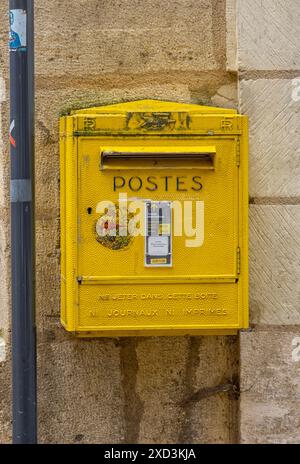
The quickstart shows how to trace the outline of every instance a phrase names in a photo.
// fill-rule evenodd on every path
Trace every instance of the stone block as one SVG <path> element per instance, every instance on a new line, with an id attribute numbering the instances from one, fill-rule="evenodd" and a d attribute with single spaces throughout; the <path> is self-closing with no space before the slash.
<path id="1" fill-rule="evenodd" d="M 300 13 L 298 1 L 293 0 L 250 0 L 237 0 L 238 50 L 239 70 L 300 70 L 300 61 L 298 39 L 300 32 Z"/>

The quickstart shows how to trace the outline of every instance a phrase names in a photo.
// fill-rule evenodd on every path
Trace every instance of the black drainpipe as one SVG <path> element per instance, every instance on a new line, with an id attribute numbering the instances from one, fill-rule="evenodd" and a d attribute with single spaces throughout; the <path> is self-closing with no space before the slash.
<path id="1" fill-rule="evenodd" d="M 37 443 L 36 384 L 36 346 L 34 272 L 34 123 L 34 52 L 33 29 L 33 0 L 9 0 L 10 33 L 9 41 L 10 55 L 10 129 L 9 133 L 11 165 L 11 246 L 12 288 L 12 363 L 13 385 L 13 443 L 20 444 Z"/>

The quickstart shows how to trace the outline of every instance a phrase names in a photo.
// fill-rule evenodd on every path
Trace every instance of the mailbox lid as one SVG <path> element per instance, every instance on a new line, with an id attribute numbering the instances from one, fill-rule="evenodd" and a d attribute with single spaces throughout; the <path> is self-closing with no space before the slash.
<path id="1" fill-rule="evenodd" d="M 115 144 L 115 150 L 136 153 L 140 153 L 142 149 L 140 140 L 132 139 L 108 141 L 103 138 L 79 138 L 78 144 L 79 187 L 78 198 L 79 249 L 78 274 L 84 280 L 100 281 L 106 278 L 117 279 L 122 276 L 138 278 L 151 277 L 158 279 L 182 277 L 191 278 L 235 279 L 237 275 L 238 217 L 238 170 L 236 164 L 236 139 L 212 139 L 208 148 L 206 139 L 172 140 L 165 139 L 164 141 L 149 139 L 143 141 L 143 149 L 158 156 L 167 152 L 182 153 L 182 160 L 175 159 L 175 165 L 166 169 L 155 164 L 140 170 L 140 159 L 137 170 L 132 167 L 124 169 L 101 169 L 101 152 L 113 149 Z M 99 241 L 96 230 L 97 222 L 104 213 L 96 212 L 101 202 L 109 200 L 119 208 L 125 195 L 129 207 L 137 201 L 169 201 L 174 204 L 173 217 L 173 232 L 181 219 L 182 223 L 182 236 L 172 236 L 172 267 L 168 269 L 146 269 L 144 265 L 144 236 L 137 236 L 130 240 L 119 241 L 119 246 L 107 238 L 107 246 L 103 246 L 106 240 Z M 184 156 L 190 153 L 206 153 L 210 149 L 214 157 L 214 165 L 212 170 L 193 161 L 194 165 L 191 169 L 186 169 Z M 189 229 L 195 228 L 196 212 L 198 213 L 199 235 L 188 236 Z M 191 213 L 193 218 L 185 221 Z"/>

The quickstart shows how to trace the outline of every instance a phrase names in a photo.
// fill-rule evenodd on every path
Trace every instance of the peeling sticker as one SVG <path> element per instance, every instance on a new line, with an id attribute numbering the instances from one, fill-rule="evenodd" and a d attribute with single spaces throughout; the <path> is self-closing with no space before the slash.
<path id="1" fill-rule="evenodd" d="M 27 15 L 26 10 L 22 9 L 12 9 L 9 14 L 10 20 L 9 44 L 10 50 L 20 50 L 26 51 L 27 44 L 26 37 L 27 19 Z"/>
<path id="2" fill-rule="evenodd" d="M 15 148 L 16 146 L 16 142 L 12 134 L 12 132 L 15 127 L 15 120 L 12 120 L 10 125 L 9 132 L 9 140 L 11 145 Z"/>
<path id="3" fill-rule="evenodd" d="M 115 209 L 109 213 L 109 211 L 98 219 L 95 224 L 96 238 L 99 243 L 104 246 L 112 250 L 118 250 L 125 249 L 131 244 L 133 237 L 127 233 L 128 223 L 135 215 L 132 213 L 126 213 L 127 218 L 125 227 L 126 230 L 122 230 L 122 226 L 120 223 L 120 215 L 119 206 L 115 204 Z"/>

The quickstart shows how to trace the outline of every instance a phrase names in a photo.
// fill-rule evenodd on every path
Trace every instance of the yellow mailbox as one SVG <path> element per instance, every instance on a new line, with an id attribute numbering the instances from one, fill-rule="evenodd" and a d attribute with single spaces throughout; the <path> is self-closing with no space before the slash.
<path id="1" fill-rule="evenodd" d="M 237 114 L 236 110 L 150 100 L 138 101 L 73 111 L 60 119 L 61 176 L 61 320 L 64 327 L 75 335 L 83 337 L 108 336 L 202 334 L 232 334 L 248 326 L 248 258 L 247 117 Z"/>

